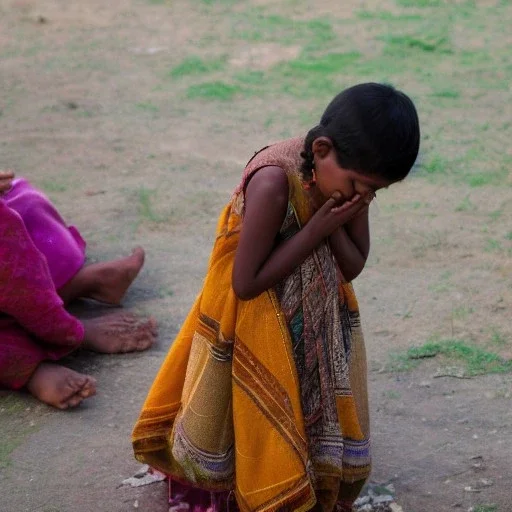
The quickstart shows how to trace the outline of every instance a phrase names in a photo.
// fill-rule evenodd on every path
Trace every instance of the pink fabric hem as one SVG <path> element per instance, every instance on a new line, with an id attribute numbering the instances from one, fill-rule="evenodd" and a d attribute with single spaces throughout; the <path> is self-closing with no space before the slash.
<path id="1" fill-rule="evenodd" d="M 239 510 L 233 491 L 212 492 L 197 488 L 177 481 L 177 480 L 168 477 L 169 491 L 169 512 L 238 512 Z"/>

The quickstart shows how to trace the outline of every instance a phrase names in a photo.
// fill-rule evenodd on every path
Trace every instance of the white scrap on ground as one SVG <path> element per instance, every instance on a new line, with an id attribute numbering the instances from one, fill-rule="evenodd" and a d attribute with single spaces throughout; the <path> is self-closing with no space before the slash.
<path id="1" fill-rule="evenodd" d="M 154 469 L 147 465 L 143 465 L 133 476 L 122 481 L 121 485 L 125 485 L 133 487 L 137 487 L 151 484 L 163 481 L 166 477 L 166 475 Z"/>

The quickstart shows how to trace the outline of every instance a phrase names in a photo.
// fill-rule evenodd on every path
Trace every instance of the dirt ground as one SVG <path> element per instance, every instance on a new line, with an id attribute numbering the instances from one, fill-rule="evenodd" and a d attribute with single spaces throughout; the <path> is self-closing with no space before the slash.
<path id="1" fill-rule="evenodd" d="M 397 500 L 405 512 L 512 511 L 512 380 L 507 361 L 512 360 L 512 221 L 510 55 L 512 9 L 508 1 L 440 2 L 369 0 L 365 2 L 251 1 L 120 0 L 116 2 L 47 0 L 0 0 L 0 168 L 12 168 L 46 191 L 69 222 L 78 226 L 87 242 L 90 261 L 120 256 L 139 243 L 147 249 L 147 263 L 126 300 L 125 308 L 156 316 L 160 326 L 159 344 L 146 353 L 120 356 L 74 355 L 64 363 L 98 378 L 99 394 L 71 412 L 56 412 L 24 394 L 0 394 L 0 511 L 11 512 L 167 511 L 165 483 L 130 489 L 119 484 L 140 468 L 131 453 L 130 432 L 152 380 L 202 282 L 218 216 L 251 153 L 272 141 L 307 132 L 338 88 L 363 80 L 390 80 L 417 100 L 423 131 L 422 153 L 416 174 L 405 182 L 380 193 L 372 213 L 372 252 L 366 270 L 356 281 L 368 351 L 374 458 L 373 482 L 394 484 Z M 403 358 L 408 348 L 449 340 L 496 357 L 501 370 L 463 371 L 468 360 L 448 354 L 418 360 Z M 305 47 L 314 56 L 329 48 L 355 64 L 334 75 L 327 60 L 321 70 L 304 57 Z M 420 39 L 413 34 L 426 28 L 448 31 L 450 48 L 442 37 Z M 83 315 L 102 314 L 94 306 L 81 304 L 76 311 Z"/>

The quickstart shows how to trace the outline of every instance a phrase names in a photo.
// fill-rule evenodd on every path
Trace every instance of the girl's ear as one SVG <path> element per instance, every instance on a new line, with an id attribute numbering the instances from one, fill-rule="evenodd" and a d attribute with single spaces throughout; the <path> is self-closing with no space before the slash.
<path id="1" fill-rule="evenodd" d="M 322 136 L 315 139 L 312 144 L 312 151 L 314 155 L 320 158 L 325 158 L 329 153 L 332 150 L 333 146 L 331 139 L 328 137 Z"/>

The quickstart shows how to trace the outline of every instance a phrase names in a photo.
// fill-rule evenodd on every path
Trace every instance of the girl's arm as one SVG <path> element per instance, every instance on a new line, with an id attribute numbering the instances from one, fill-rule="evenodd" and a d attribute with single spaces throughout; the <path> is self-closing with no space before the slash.
<path id="1" fill-rule="evenodd" d="M 370 243 L 368 212 L 368 207 L 366 204 L 357 214 L 344 225 L 339 227 L 329 238 L 330 246 L 339 268 L 346 281 L 350 282 L 360 274 L 364 267 L 369 253 Z"/>
<path id="2" fill-rule="evenodd" d="M 235 257 L 232 280 L 234 292 L 242 300 L 252 299 L 273 286 L 286 277 L 310 255 L 318 245 L 341 225 L 348 221 L 355 213 L 355 206 L 350 204 L 337 207 L 335 198 L 331 198 L 317 211 L 306 225 L 293 237 L 277 245 L 276 238 L 286 215 L 288 203 L 288 182 L 286 174 L 281 168 L 272 166 L 259 170 L 247 185 L 245 200 L 245 212 L 238 246 Z"/>

